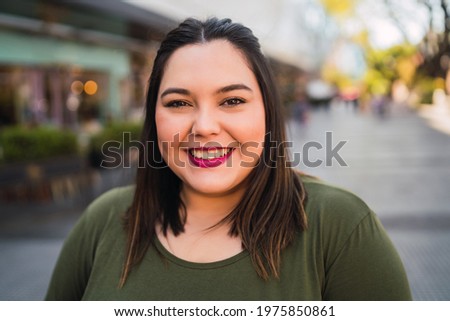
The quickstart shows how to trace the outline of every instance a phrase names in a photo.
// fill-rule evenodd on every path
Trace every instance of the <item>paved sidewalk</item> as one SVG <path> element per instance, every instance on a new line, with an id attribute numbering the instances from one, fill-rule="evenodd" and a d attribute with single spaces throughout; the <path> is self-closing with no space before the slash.
<path id="1" fill-rule="evenodd" d="M 447 104 L 437 104 L 435 105 L 424 105 L 419 112 L 420 116 L 427 120 L 427 123 L 433 128 L 444 133 L 450 135 L 450 106 Z M 450 102 L 450 98 L 448 101 Z"/>

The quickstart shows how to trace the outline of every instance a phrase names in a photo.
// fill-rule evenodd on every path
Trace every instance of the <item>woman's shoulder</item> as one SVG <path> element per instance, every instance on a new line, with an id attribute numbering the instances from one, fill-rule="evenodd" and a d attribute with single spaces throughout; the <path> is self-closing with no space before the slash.
<path id="1" fill-rule="evenodd" d="M 89 221 L 104 222 L 114 217 L 121 213 L 125 213 L 128 208 L 131 204 L 134 194 L 135 189 L 134 185 L 128 185 L 130 186 L 117 187 L 109 190 L 105 192 L 92 201 L 85 211 L 83 215 L 83 219 Z"/>
<path id="2" fill-rule="evenodd" d="M 329 222 L 349 225 L 349 227 L 356 225 L 368 215 L 373 214 L 370 208 L 362 199 L 352 192 L 340 187 L 335 186 L 324 181 L 318 178 L 306 175 L 301 175 L 301 179 L 305 188 L 307 195 L 306 211 L 308 215 L 308 220 L 325 220 Z"/>
<path id="3" fill-rule="evenodd" d="M 318 260 L 317 265 L 323 276 L 323 299 L 328 300 L 411 300 L 408 283 L 401 260 L 380 221 L 366 203 L 353 193 L 345 189 L 331 185 L 317 178 L 302 174 L 301 178 L 307 193 L 307 201 L 305 210 L 308 217 L 308 230 L 298 240 L 310 243 L 310 250 Z"/>

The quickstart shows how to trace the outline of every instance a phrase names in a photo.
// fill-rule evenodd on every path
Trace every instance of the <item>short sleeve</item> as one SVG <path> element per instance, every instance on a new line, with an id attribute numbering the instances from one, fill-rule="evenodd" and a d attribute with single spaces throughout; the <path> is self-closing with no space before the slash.
<path id="1" fill-rule="evenodd" d="M 388 301 L 397 300 L 411 300 L 411 295 L 407 278 L 401 259 L 377 217 L 370 211 L 354 229 L 336 255 L 334 260 L 326 268 L 325 286 L 323 296 L 323 300 L 384 300 Z"/>

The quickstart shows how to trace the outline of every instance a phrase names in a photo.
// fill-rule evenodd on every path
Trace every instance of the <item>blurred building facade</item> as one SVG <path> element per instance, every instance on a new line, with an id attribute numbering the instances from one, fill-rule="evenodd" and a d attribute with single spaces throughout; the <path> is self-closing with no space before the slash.
<path id="1" fill-rule="evenodd" d="M 0 101 L 0 127 L 21 124 L 46 124 L 83 130 L 89 132 L 98 129 L 98 124 L 114 119 L 126 119 L 140 117 L 145 97 L 146 84 L 159 43 L 165 33 L 176 25 L 183 15 L 163 10 L 163 2 L 147 3 L 115 1 L 15 0 L 0 3 Z M 274 12 L 281 14 L 289 8 L 299 14 L 304 12 L 291 3 L 275 4 L 267 2 L 256 4 L 252 2 L 253 8 L 260 8 L 266 14 L 272 14 L 270 31 L 265 31 L 256 25 L 256 32 L 260 29 L 265 52 L 270 56 L 285 105 L 292 101 L 299 79 L 304 79 L 305 73 L 310 73 L 316 64 L 306 57 L 318 57 L 317 46 L 290 51 L 278 41 L 280 37 L 270 37 L 277 30 L 284 35 L 286 29 L 306 33 L 294 43 L 305 44 L 303 40 L 308 35 L 315 39 L 327 38 L 316 34 L 313 27 L 299 26 L 287 23 L 298 19 L 279 18 Z M 201 10 L 199 3 L 193 3 L 183 12 L 186 16 Z M 302 2 L 295 5 L 303 5 L 311 10 L 315 7 Z M 281 31 L 283 25 L 289 26 Z M 177 7 L 172 3 L 172 9 Z"/>
<path id="2" fill-rule="evenodd" d="M 119 1 L 61 1 L 39 0 L 0 1 L 0 87 L 0 126 L 20 124 L 50 124 L 60 127 L 77 128 L 84 125 L 89 130 L 90 124 L 115 119 L 122 119 L 131 117 L 143 107 L 145 87 L 157 46 L 164 33 L 176 24 L 173 20 Z"/>

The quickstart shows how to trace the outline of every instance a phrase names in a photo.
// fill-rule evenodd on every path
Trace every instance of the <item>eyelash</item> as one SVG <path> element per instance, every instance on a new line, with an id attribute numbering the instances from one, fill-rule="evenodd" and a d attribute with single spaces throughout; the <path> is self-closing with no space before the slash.
<path id="1" fill-rule="evenodd" d="M 245 103 L 245 100 L 241 98 L 235 97 L 230 97 L 232 98 L 228 98 L 221 103 L 221 105 L 232 106 L 236 106 Z M 232 101 L 234 101 L 234 103 L 229 103 Z"/>
<path id="2" fill-rule="evenodd" d="M 190 105 L 186 102 L 181 100 L 172 100 L 174 101 L 169 101 L 168 103 L 164 105 L 165 107 L 174 108 L 182 108 Z"/>
<path id="3" fill-rule="evenodd" d="M 236 106 L 245 103 L 245 100 L 241 98 L 236 97 L 232 97 L 224 100 L 220 105 L 223 106 Z M 170 101 L 164 105 L 165 107 L 172 108 L 181 108 L 186 107 L 191 105 L 187 102 L 182 100 L 172 100 L 174 101 Z"/>

